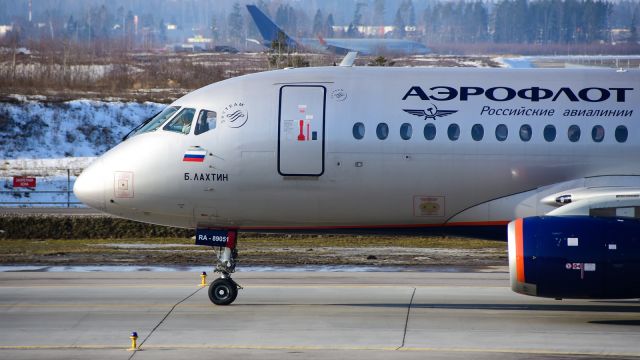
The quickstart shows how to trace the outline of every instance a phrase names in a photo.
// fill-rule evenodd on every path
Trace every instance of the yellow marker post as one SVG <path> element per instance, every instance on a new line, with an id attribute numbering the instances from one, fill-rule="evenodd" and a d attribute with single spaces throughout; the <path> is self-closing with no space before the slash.
<path id="1" fill-rule="evenodd" d="M 138 335 L 136 331 L 132 332 L 130 336 L 131 342 L 131 347 L 126 351 L 140 351 L 142 350 L 137 347 L 137 341 Z"/>
<path id="2" fill-rule="evenodd" d="M 206 278 L 207 276 L 206 272 L 202 272 L 201 276 L 200 274 L 201 280 L 200 287 L 206 287 L 207 285 Z"/>

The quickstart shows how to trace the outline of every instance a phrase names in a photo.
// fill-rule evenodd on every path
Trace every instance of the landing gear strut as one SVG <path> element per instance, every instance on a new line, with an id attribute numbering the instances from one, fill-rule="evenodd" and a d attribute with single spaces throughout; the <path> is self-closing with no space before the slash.
<path id="1" fill-rule="evenodd" d="M 217 255 L 217 262 L 215 272 L 221 273 L 220 277 L 210 284 L 208 294 L 211 301 L 217 305 L 228 305 L 234 302 L 237 296 L 238 290 L 243 288 L 231 278 L 231 274 L 235 271 L 237 255 L 236 245 L 237 235 L 237 231 L 228 231 L 228 240 L 226 246 L 220 249 Z"/>

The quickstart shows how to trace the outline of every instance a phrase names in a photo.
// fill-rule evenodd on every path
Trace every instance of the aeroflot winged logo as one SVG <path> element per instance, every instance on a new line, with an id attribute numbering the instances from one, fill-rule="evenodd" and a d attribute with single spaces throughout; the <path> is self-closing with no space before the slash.
<path id="1" fill-rule="evenodd" d="M 456 113 L 459 110 L 440 110 L 432 103 L 431 106 L 424 110 L 418 109 L 403 109 L 403 111 L 416 116 L 420 116 L 420 117 L 424 116 L 424 120 L 430 119 L 434 120 L 438 117 L 441 117 Z"/>

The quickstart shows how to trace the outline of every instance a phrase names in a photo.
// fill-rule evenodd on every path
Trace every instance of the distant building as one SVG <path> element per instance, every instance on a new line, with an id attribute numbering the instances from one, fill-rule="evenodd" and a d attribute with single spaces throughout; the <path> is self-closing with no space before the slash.
<path id="1" fill-rule="evenodd" d="M 12 31 L 13 30 L 13 26 L 11 25 L 0 25 L 0 38 L 5 37 L 7 33 Z"/>
<path id="2" fill-rule="evenodd" d="M 206 38 L 200 35 L 195 35 L 195 36 L 188 38 L 187 39 L 187 43 L 192 44 L 201 44 L 206 46 L 210 46 L 213 42 L 213 38 Z"/>
<path id="3" fill-rule="evenodd" d="M 173 51 L 177 53 L 188 53 L 203 52 L 205 49 L 200 45 L 195 44 L 191 43 L 186 43 L 184 44 L 179 44 L 173 45 Z M 169 46 L 167 46 L 167 48 L 172 48 Z"/>
<path id="4" fill-rule="evenodd" d="M 629 29 L 623 28 L 616 28 L 610 30 L 611 42 L 612 44 L 629 42 L 629 41 L 631 37 L 631 32 Z"/>

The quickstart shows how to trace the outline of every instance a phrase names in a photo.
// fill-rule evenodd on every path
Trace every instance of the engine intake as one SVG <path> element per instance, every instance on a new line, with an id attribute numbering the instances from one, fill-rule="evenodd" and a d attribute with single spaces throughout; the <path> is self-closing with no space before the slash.
<path id="1" fill-rule="evenodd" d="M 512 221 L 508 226 L 508 244 L 511 287 L 513 291 L 527 295 L 556 298 L 594 298 L 603 299 L 640 298 L 640 220 L 623 218 L 601 218 L 586 216 L 548 216 L 546 217 L 531 217 Z"/>

